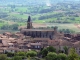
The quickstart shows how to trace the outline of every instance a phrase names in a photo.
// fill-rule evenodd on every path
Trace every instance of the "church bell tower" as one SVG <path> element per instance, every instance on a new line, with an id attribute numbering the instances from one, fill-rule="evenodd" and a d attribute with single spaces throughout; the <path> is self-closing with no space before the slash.
<path id="1" fill-rule="evenodd" d="M 31 17 L 29 15 L 27 22 L 27 29 L 31 29 L 32 28 L 32 24 Z"/>

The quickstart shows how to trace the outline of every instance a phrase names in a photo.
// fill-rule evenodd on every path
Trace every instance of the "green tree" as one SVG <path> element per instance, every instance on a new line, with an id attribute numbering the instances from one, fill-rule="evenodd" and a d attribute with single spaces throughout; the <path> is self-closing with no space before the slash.
<path id="1" fill-rule="evenodd" d="M 42 57 L 46 57 L 48 53 L 48 50 L 45 48 L 41 51 Z"/>
<path id="2" fill-rule="evenodd" d="M 7 55 L 9 57 L 13 57 L 14 55 L 14 53 L 8 52 Z"/>
<path id="3" fill-rule="evenodd" d="M 19 25 L 17 24 L 13 24 L 12 26 L 11 24 L 12 30 L 18 30 Z"/>
<path id="4" fill-rule="evenodd" d="M 7 55 L 3 54 L 0 55 L 0 60 L 6 60 L 7 59 Z"/>
<path id="5" fill-rule="evenodd" d="M 24 52 L 17 52 L 16 55 L 19 56 L 26 56 L 26 53 Z"/>
<path id="6" fill-rule="evenodd" d="M 11 59 L 14 60 L 22 60 L 22 57 L 18 56 L 15 56 Z"/>
<path id="7" fill-rule="evenodd" d="M 56 49 L 54 47 L 50 46 L 48 47 L 47 48 L 48 52 L 56 52 Z"/>
<path id="8" fill-rule="evenodd" d="M 57 54 L 53 52 L 49 52 L 47 55 L 46 59 L 49 60 L 57 60 Z"/>
<path id="9" fill-rule="evenodd" d="M 46 48 L 44 48 L 41 52 L 42 56 L 45 57 L 47 56 L 48 52 L 56 52 L 56 49 L 54 47 L 50 46 Z"/>
<path id="10" fill-rule="evenodd" d="M 28 56 L 26 57 L 34 57 L 38 54 L 37 53 L 36 51 L 28 51 L 26 55 Z"/>
<path id="11" fill-rule="evenodd" d="M 57 57 L 57 60 L 67 60 L 67 55 L 63 53 L 59 53 Z"/>
<path id="12" fill-rule="evenodd" d="M 68 54 L 68 48 L 69 47 L 65 46 L 62 48 L 64 49 L 64 53 L 67 54 Z"/>
<path id="13" fill-rule="evenodd" d="M 68 56 L 68 60 L 79 60 L 79 57 L 74 48 L 71 48 Z"/>
<path id="14" fill-rule="evenodd" d="M 26 53 L 24 52 L 18 52 L 14 55 L 19 56 L 21 56 L 23 59 L 26 58 Z"/>
<path id="15" fill-rule="evenodd" d="M 7 58 L 7 60 L 12 60 L 12 58 Z"/>

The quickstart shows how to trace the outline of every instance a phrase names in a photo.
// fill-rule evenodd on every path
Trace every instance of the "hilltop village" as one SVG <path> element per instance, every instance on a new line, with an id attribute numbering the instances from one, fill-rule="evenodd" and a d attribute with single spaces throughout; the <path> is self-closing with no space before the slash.
<path id="1" fill-rule="evenodd" d="M 63 47 L 66 46 L 69 48 L 74 47 L 75 48 L 77 53 L 80 54 L 80 34 L 65 34 L 61 32 L 58 32 L 56 27 L 53 28 L 55 29 L 39 29 L 33 28 L 34 26 L 32 24 L 31 18 L 29 15 L 27 23 L 27 27 L 23 29 L 19 30 L 21 31 L 19 32 L 14 33 L 6 32 L 2 34 L 0 34 L 0 53 L 13 52 L 14 53 L 15 52 L 22 51 L 26 52 L 24 51 L 33 50 L 39 51 L 43 48 L 47 48 L 45 47 L 51 46 L 55 47 L 57 51 L 60 50 L 64 51 Z"/>

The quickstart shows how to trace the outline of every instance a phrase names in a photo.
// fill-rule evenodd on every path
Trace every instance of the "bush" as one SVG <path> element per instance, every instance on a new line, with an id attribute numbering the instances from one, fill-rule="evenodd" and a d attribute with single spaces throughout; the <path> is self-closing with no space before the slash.
<path id="1" fill-rule="evenodd" d="M 13 57 L 14 55 L 15 54 L 10 52 L 8 53 L 7 54 L 8 57 Z"/>
<path id="2" fill-rule="evenodd" d="M 15 56 L 11 59 L 14 60 L 22 60 L 22 57 L 18 56 Z"/>
<path id="3" fill-rule="evenodd" d="M 26 57 L 30 56 L 31 57 L 35 57 L 37 54 L 37 52 L 33 51 L 28 51 L 26 55 L 28 56 Z"/>
<path id="4" fill-rule="evenodd" d="M 7 59 L 7 55 L 3 54 L 0 55 L 0 60 L 6 60 Z"/>

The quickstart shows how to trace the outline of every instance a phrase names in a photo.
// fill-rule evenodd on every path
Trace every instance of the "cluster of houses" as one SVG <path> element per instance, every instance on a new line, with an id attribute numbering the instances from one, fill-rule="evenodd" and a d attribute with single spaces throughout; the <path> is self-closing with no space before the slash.
<path id="1" fill-rule="evenodd" d="M 16 52 L 21 51 L 25 51 L 23 52 L 30 50 L 34 50 L 39 51 L 43 48 L 50 46 L 52 46 L 56 48 L 56 50 L 60 50 L 64 51 L 64 46 L 68 47 L 69 48 L 74 47 L 77 53 L 80 54 L 80 41 L 76 40 L 77 41 L 73 40 L 72 42 L 72 39 L 68 37 L 63 37 L 63 40 L 62 38 L 60 39 L 51 40 L 48 38 L 33 38 L 30 36 L 26 36 L 20 33 L 21 32 L 13 33 L 15 34 L 8 32 L 4 32 L 6 33 L 0 34 L 0 53 L 13 52 L 13 53 Z"/>
<path id="2" fill-rule="evenodd" d="M 26 52 L 24 51 L 33 50 L 40 51 L 40 50 L 49 46 L 54 46 L 52 47 L 56 48 L 57 52 L 59 50 L 64 51 L 64 48 L 65 46 L 69 49 L 73 47 L 74 47 L 77 53 L 80 54 L 80 34 L 65 34 L 61 32 L 58 32 L 56 27 L 53 28 L 55 29 L 35 29 L 37 28 L 33 29 L 32 26 L 33 28 L 30 16 L 28 18 L 27 24 L 27 28 L 21 29 L 20 32 L 13 33 L 7 32 L 6 32 L 2 34 L 0 34 L 0 53 L 13 52 L 14 53 L 15 52 L 22 51 Z"/>

